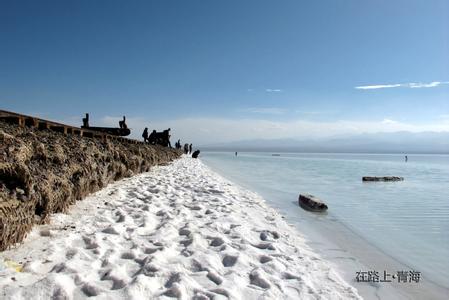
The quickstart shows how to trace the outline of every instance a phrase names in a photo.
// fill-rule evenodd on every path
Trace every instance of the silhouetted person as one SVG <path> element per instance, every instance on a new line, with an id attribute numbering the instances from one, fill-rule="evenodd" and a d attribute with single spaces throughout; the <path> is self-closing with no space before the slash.
<path id="1" fill-rule="evenodd" d="M 88 128 L 89 128 L 89 115 L 90 114 L 86 113 L 86 117 L 82 119 L 83 123 L 83 127 Z"/>
<path id="2" fill-rule="evenodd" d="M 200 150 L 197 150 L 193 152 L 192 157 L 193 158 L 197 158 L 199 156 L 200 152 Z"/>
<path id="3" fill-rule="evenodd" d="M 148 142 L 151 144 L 156 144 L 157 138 L 157 134 L 156 130 L 153 130 L 151 134 L 149 135 Z"/>
<path id="4" fill-rule="evenodd" d="M 405 162 L 409 161 L 408 160 L 408 156 L 406 154 L 405 158 Z"/>
<path id="5" fill-rule="evenodd" d="M 192 144 L 190 144 L 189 147 L 189 154 L 193 153 L 192 152 Z"/>
<path id="6" fill-rule="evenodd" d="M 239 153 L 235 152 L 235 156 L 239 155 L 237 154 Z"/>
<path id="7" fill-rule="evenodd" d="M 142 134 L 142 136 L 144 140 L 145 143 L 149 142 L 148 135 L 148 128 L 145 128 Z"/>
<path id="8" fill-rule="evenodd" d="M 164 137 L 165 141 L 163 142 L 164 144 L 164 146 L 172 148 L 170 141 L 170 136 L 171 138 L 170 132 L 171 128 L 166 129 L 168 130 L 164 130 Z"/>
<path id="9" fill-rule="evenodd" d="M 184 146 L 184 154 L 188 154 L 189 150 L 189 145 L 186 143 Z"/>
<path id="10" fill-rule="evenodd" d="M 122 129 L 127 129 L 126 120 L 125 116 L 123 116 L 123 120 L 121 121 L 119 121 L 119 127 Z"/>

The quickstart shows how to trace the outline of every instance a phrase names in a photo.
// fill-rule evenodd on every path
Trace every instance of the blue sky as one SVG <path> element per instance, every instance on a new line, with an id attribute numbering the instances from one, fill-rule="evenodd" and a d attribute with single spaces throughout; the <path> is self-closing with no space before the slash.
<path id="1" fill-rule="evenodd" d="M 449 130 L 449 2 L 433 0 L 325 1 L 24 1 L 2 1 L 0 5 L 0 108 L 31 114 L 78 124 L 84 112 L 91 112 L 92 124 L 115 124 L 121 115 L 126 114 L 138 137 L 143 126 L 158 129 L 172 127 L 174 136 L 200 143 L 262 137 L 273 138 L 332 135 L 382 131 L 398 131 Z"/>

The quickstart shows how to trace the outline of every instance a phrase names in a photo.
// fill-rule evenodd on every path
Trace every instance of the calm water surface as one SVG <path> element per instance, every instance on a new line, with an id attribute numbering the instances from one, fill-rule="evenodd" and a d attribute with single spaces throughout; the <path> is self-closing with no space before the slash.
<path id="1" fill-rule="evenodd" d="M 324 200 L 329 205 L 329 211 L 325 218 L 338 220 L 361 237 L 391 257 L 418 271 L 439 285 L 449 287 L 449 156 L 441 155 L 410 155 L 407 164 L 403 155 L 331 154 L 283 154 L 274 157 L 269 153 L 241 153 L 236 157 L 231 153 L 207 152 L 201 157 L 205 163 L 226 177 L 261 194 L 269 203 L 282 211 L 291 222 L 298 212 L 296 202 L 299 193 L 310 193 Z M 402 176 L 406 179 L 402 182 L 388 182 L 364 183 L 360 180 L 364 176 L 389 176 L 387 175 Z"/>

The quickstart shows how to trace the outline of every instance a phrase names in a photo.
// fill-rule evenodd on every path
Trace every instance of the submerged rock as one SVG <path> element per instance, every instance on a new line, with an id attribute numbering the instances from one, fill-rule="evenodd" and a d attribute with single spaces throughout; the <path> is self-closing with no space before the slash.
<path id="1" fill-rule="evenodd" d="M 312 195 L 308 194 L 300 194 L 298 200 L 299 204 L 303 209 L 311 211 L 319 212 L 326 211 L 329 207 L 319 199 Z"/>
<path id="2" fill-rule="evenodd" d="M 403 177 L 393 176 L 374 177 L 368 176 L 364 176 L 362 179 L 362 181 L 367 182 L 375 182 L 382 181 L 380 182 L 395 181 L 403 181 L 404 179 Z"/>

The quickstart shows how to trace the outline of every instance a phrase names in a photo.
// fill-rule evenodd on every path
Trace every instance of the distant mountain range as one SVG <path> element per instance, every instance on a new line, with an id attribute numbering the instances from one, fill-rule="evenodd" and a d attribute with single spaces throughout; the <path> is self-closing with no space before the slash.
<path id="1" fill-rule="evenodd" d="M 211 144 L 202 146 L 201 150 L 246 151 L 290 152 L 324 152 L 375 153 L 434 153 L 449 154 L 449 132 L 422 132 L 418 133 L 408 132 L 395 132 L 393 133 L 375 133 L 317 139 L 274 139 L 266 140 L 262 139 L 235 141 L 235 142 Z"/>

